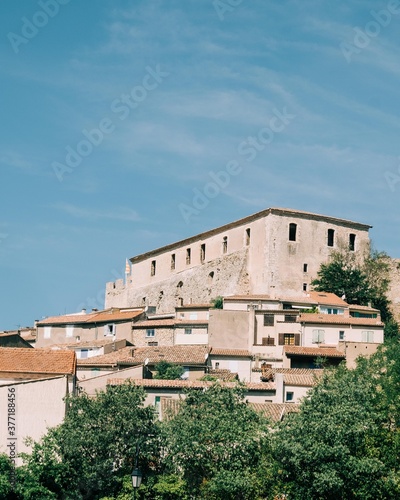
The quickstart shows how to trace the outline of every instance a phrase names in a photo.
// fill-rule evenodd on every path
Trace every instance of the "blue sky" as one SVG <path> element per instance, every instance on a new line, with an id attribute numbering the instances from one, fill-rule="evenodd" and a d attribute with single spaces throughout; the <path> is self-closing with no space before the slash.
<path id="1" fill-rule="evenodd" d="M 371 234 L 375 247 L 399 258 L 400 132 L 399 59 L 400 2 L 284 0 L 277 2 L 262 0 L 168 0 L 104 1 L 46 0 L 42 2 L 2 0 L 0 21 L 1 127 L 0 169 L 1 173 L 0 256 L 1 295 L 0 329 L 12 329 L 48 315 L 77 311 L 80 307 L 102 307 L 105 283 L 123 275 L 126 258 L 272 206 L 293 208 L 346 218 L 374 225 Z"/>

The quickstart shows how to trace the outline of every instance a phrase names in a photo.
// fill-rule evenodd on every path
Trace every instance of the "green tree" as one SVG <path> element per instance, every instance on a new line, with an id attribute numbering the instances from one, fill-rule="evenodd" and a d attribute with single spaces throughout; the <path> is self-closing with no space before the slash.
<path id="1" fill-rule="evenodd" d="M 273 449 L 277 464 L 276 476 L 281 484 L 280 491 L 288 494 L 292 500 L 314 499 L 358 499 L 367 500 L 400 498 L 400 485 L 397 465 L 393 459 L 390 463 L 386 455 L 391 446 L 381 446 L 386 442 L 393 444 L 388 435 L 398 435 L 389 429 L 387 408 L 382 403 L 382 397 L 377 398 L 381 386 L 375 360 L 360 359 L 358 367 L 354 370 L 349 370 L 343 366 L 326 372 L 319 384 L 311 391 L 309 397 L 303 401 L 300 413 L 289 415 L 273 438 Z M 378 363 L 382 370 L 383 365 Z"/>
<path id="2" fill-rule="evenodd" d="M 204 391 L 190 390 L 181 404 L 179 413 L 173 418 L 163 423 L 163 433 L 167 471 L 181 477 L 187 486 L 188 494 L 197 498 L 222 499 L 256 499 L 268 482 L 269 460 L 269 433 L 266 421 L 250 407 L 243 397 L 243 390 L 239 385 L 234 388 L 228 388 L 217 383 Z"/>
<path id="3" fill-rule="evenodd" d="M 216 298 L 211 301 L 214 309 L 223 309 L 223 297 L 221 296 L 217 296 Z"/>
<path id="4" fill-rule="evenodd" d="M 317 279 L 313 280 L 312 284 L 315 290 L 335 293 L 340 297 L 344 296 L 346 301 L 350 304 L 368 305 L 370 303 L 374 307 L 380 310 L 383 322 L 395 323 L 390 307 L 390 302 L 387 295 L 390 283 L 390 258 L 386 253 L 373 250 L 360 261 L 354 253 L 347 250 L 332 251 L 329 263 L 321 264 Z M 394 335 L 395 331 L 393 323 L 388 330 L 388 335 Z"/>
<path id="5" fill-rule="evenodd" d="M 13 488 L 12 483 L 12 477 L 14 473 L 13 466 L 9 458 L 6 454 L 0 453 L 0 498 L 7 500 L 12 498 L 12 492 Z"/>
<path id="6" fill-rule="evenodd" d="M 181 378 L 185 370 L 182 366 L 171 363 L 166 361 L 162 361 L 155 366 L 156 372 L 154 378 L 157 379 L 175 380 Z"/>
<path id="7" fill-rule="evenodd" d="M 124 475 L 129 474 L 133 466 L 137 442 L 141 439 L 141 466 L 144 473 L 148 472 L 150 462 L 156 462 L 157 451 L 153 442 L 155 438 L 150 439 L 146 436 L 156 436 L 157 430 L 154 421 L 154 408 L 143 406 L 145 394 L 142 388 L 127 383 L 116 387 L 107 386 L 106 391 L 99 392 L 95 399 L 83 394 L 67 398 L 68 409 L 64 422 L 59 426 L 50 430 L 41 442 L 33 444 L 32 454 L 24 457 L 23 479 L 25 491 L 41 490 L 57 495 L 53 498 L 70 499 L 94 499 L 116 494 L 121 487 Z M 48 498 L 43 493 L 33 498 Z"/>

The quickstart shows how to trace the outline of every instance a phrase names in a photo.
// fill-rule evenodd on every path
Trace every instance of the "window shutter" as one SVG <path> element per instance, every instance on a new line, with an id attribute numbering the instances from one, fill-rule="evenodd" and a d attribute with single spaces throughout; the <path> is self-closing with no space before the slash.
<path id="1" fill-rule="evenodd" d="M 325 330 L 319 330 L 319 341 L 322 343 L 326 342 L 325 341 Z"/>
<path id="2" fill-rule="evenodd" d="M 295 346 L 299 346 L 300 344 L 300 334 L 295 334 L 294 337 L 295 342 Z"/>
<path id="3" fill-rule="evenodd" d="M 312 332 L 312 343 L 318 343 L 319 339 L 318 332 L 318 330 L 314 329 Z"/>
<path id="4" fill-rule="evenodd" d="M 279 340 L 278 338 L 279 345 L 284 345 L 284 334 L 282 333 L 279 334 Z"/>

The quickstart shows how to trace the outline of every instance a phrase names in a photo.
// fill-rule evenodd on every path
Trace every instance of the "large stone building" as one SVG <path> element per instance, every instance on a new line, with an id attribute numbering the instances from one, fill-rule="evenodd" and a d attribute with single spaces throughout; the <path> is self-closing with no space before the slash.
<path id="1" fill-rule="evenodd" d="M 106 307 L 156 306 L 158 313 L 172 311 L 176 305 L 207 302 L 217 296 L 257 294 L 278 295 L 295 295 L 308 290 L 322 263 L 327 261 L 331 252 L 337 248 L 347 247 L 361 256 L 369 247 L 369 225 L 328 216 L 287 209 L 270 208 L 239 220 L 131 258 L 126 281 L 120 280 L 106 284 Z"/>

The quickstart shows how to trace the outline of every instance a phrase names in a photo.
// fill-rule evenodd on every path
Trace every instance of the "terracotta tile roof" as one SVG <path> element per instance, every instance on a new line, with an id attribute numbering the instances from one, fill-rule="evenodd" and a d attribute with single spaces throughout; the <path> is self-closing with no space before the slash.
<path id="1" fill-rule="evenodd" d="M 315 385 L 318 378 L 322 376 L 324 370 L 320 369 L 294 368 L 262 368 L 261 379 L 263 381 L 271 381 L 275 380 L 275 374 L 283 374 L 283 379 L 285 384 L 294 386 L 311 387 Z"/>
<path id="2" fill-rule="evenodd" d="M 298 374 L 292 373 L 288 373 L 284 374 L 284 383 L 285 385 L 305 387 L 313 387 L 318 382 L 318 378 L 322 375 L 318 369 L 319 373 Z M 309 370 L 312 372 L 316 372 L 317 370 Z"/>
<path id="3" fill-rule="evenodd" d="M 369 306 L 365 306 L 353 304 L 349 304 L 349 308 L 351 312 L 352 311 L 354 310 L 358 311 L 358 310 L 367 312 L 378 313 L 380 312 L 379 309 L 376 309 Z"/>
<path id="4" fill-rule="evenodd" d="M 46 346 L 46 349 L 53 349 L 51 350 L 60 349 L 77 349 L 91 347 L 102 347 L 111 344 L 115 343 L 117 345 L 121 344 L 122 346 L 124 340 L 126 345 L 131 345 L 130 342 L 125 339 L 119 339 L 115 340 L 109 339 L 99 339 L 97 340 L 92 340 L 76 342 L 67 343 L 63 343 L 53 344 Z"/>
<path id="5" fill-rule="evenodd" d="M 250 406 L 254 411 L 275 422 L 281 421 L 286 414 L 298 412 L 300 405 L 293 403 L 249 403 Z M 175 399 L 167 397 L 161 397 L 160 399 L 161 415 L 163 420 L 169 420 L 178 414 L 179 408 L 182 403 L 183 399 Z"/>
<path id="6" fill-rule="evenodd" d="M 196 325 L 198 326 L 203 325 L 207 326 L 209 321 L 205 319 L 203 320 L 181 319 L 168 319 L 142 320 L 135 323 L 132 326 L 133 329 L 141 329 L 163 327 L 172 327 L 170 328 L 182 327 L 185 325 Z"/>
<path id="7" fill-rule="evenodd" d="M 298 319 L 298 322 L 303 323 L 333 324 L 349 325 L 370 326 L 382 326 L 383 328 L 383 323 L 377 318 L 370 318 L 346 317 L 343 315 L 330 314 L 312 313 L 301 313 Z"/>
<path id="8" fill-rule="evenodd" d="M 311 356 L 316 357 L 320 356 L 323 357 L 330 357 L 345 358 L 344 353 L 339 351 L 333 347 L 321 347 L 317 348 L 311 347 L 289 346 L 284 346 L 284 353 L 287 355 Z"/>
<path id="9" fill-rule="evenodd" d="M 268 295 L 237 295 L 224 297 L 224 301 L 248 301 L 252 302 L 257 301 L 284 302 L 299 304 L 332 305 L 348 308 L 348 304 L 336 295 L 332 293 L 311 291 L 303 294 L 305 295 L 289 296 L 282 296 L 273 298 Z"/>
<path id="10" fill-rule="evenodd" d="M 78 365 L 108 365 L 127 364 L 134 365 L 143 364 L 148 359 L 148 364 L 155 364 L 161 361 L 165 361 L 178 364 L 187 365 L 204 365 L 208 356 L 208 347 L 201 345 L 177 345 L 173 346 L 149 347 L 136 348 L 132 347 L 127 347 L 111 353 L 81 360 L 78 360 Z"/>
<path id="11" fill-rule="evenodd" d="M 76 368 L 76 356 L 74 351 L 53 351 L 45 349 L 19 348 L 0 348 L 0 372 L 23 373 L 58 374 L 75 374 Z"/>
<path id="12" fill-rule="evenodd" d="M 300 404 L 290 403 L 250 403 L 253 408 L 256 412 L 261 414 L 267 418 L 275 422 L 281 421 L 287 414 L 291 413 L 295 413 L 299 411 Z"/>
<path id="13" fill-rule="evenodd" d="M 208 375 L 212 376 L 221 381 L 226 381 L 239 380 L 238 373 L 234 373 L 227 369 L 209 369 L 208 374 Z"/>
<path id="14" fill-rule="evenodd" d="M 231 295 L 233 296 L 229 296 L 223 297 L 224 301 L 260 301 L 258 300 L 265 301 L 272 301 L 279 302 L 279 299 L 274 298 L 273 300 L 269 295 Z"/>
<path id="15" fill-rule="evenodd" d="M 131 326 L 135 329 L 142 329 L 160 327 L 174 327 L 176 321 L 177 320 L 168 318 L 169 319 L 142 320 L 135 323 Z"/>
<path id="16" fill-rule="evenodd" d="M 175 308 L 176 310 L 193 309 L 208 309 L 213 308 L 213 304 L 209 303 L 202 303 L 200 304 L 188 304 L 181 306 L 176 306 Z"/>
<path id="17" fill-rule="evenodd" d="M 210 350 L 210 355 L 217 356 L 241 357 L 252 357 L 252 355 L 248 350 L 238 349 L 234 349 L 218 348 L 212 347 Z"/>
<path id="18" fill-rule="evenodd" d="M 44 325 L 67 324 L 79 324 L 86 323 L 88 319 L 89 319 L 95 316 L 95 313 L 83 314 L 79 313 L 79 314 L 66 315 L 60 316 L 49 317 L 45 319 L 38 321 L 37 325 L 40 326 Z"/>
<path id="19" fill-rule="evenodd" d="M 186 388 L 203 389 L 211 386 L 214 382 L 203 381 L 199 380 L 169 380 L 147 379 L 131 379 L 111 378 L 107 380 L 107 385 L 122 385 L 131 382 L 132 384 L 146 388 L 169 389 L 182 389 Z M 244 384 L 244 388 L 250 391 L 275 391 L 275 384 L 270 382 L 266 384 L 262 382 L 258 383 L 249 382 Z M 221 385 L 225 387 L 237 387 L 237 382 L 221 382 Z"/>
<path id="20" fill-rule="evenodd" d="M 112 321 L 128 321 L 143 314 L 143 309 L 139 310 L 120 310 L 115 308 L 111 308 L 107 310 L 85 314 L 80 313 L 76 314 L 51 317 L 45 319 L 38 322 L 38 326 L 46 325 L 65 324 L 85 324 L 106 323 Z"/>

